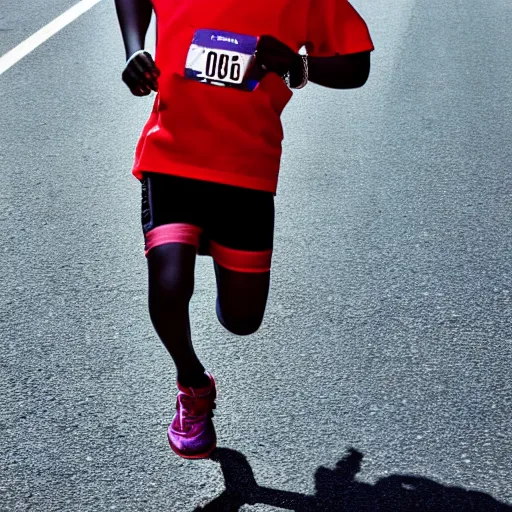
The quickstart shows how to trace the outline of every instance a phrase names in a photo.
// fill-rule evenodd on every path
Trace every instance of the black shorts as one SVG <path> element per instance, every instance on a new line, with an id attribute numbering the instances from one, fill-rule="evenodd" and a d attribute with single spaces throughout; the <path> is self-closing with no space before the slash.
<path id="1" fill-rule="evenodd" d="M 263 258 L 263 253 L 271 254 L 273 246 L 274 222 L 274 195 L 270 192 L 260 191 L 157 173 L 144 173 L 142 184 L 142 224 L 146 242 L 146 255 L 153 246 L 171 242 L 189 241 L 198 247 L 198 254 L 210 254 L 216 259 L 216 249 L 234 250 L 232 256 L 249 257 Z M 179 233 L 179 229 L 187 231 L 184 235 Z M 219 258 L 225 261 L 225 254 Z M 160 231 L 157 236 L 156 227 Z"/>

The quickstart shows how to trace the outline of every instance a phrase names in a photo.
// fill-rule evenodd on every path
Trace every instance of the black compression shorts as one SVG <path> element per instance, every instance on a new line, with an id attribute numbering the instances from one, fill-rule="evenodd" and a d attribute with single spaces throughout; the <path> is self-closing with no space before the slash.
<path id="1" fill-rule="evenodd" d="M 211 254 L 216 260 L 214 248 L 235 250 L 235 256 L 242 256 L 246 253 L 260 254 L 272 252 L 274 227 L 274 195 L 270 192 L 260 191 L 157 173 L 144 173 L 142 181 L 142 224 L 146 242 L 146 255 L 152 247 L 165 243 L 191 240 L 190 235 L 194 229 L 195 234 L 192 241 L 198 248 L 199 254 Z M 179 235 L 183 227 L 186 231 L 185 235 Z"/>

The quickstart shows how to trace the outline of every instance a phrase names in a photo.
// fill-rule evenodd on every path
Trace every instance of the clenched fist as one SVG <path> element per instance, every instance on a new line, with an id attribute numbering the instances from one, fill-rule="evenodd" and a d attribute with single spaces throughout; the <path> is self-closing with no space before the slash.
<path id="1" fill-rule="evenodd" d="M 288 46 L 272 36 L 264 35 L 259 38 L 256 54 L 256 62 L 263 70 L 276 73 L 282 77 L 288 77 L 291 88 L 299 88 L 305 85 L 308 77 L 307 72 L 307 58 L 300 55 Z"/>
<path id="2" fill-rule="evenodd" d="M 122 74 L 122 79 L 129 88 L 132 93 L 137 96 L 144 96 L 148 95 L 153 91 L 158 91 L 158 78 L 160 73 L 150 53 L 144 50 L 141 50 L 134 53 L 128 60 Z"/>

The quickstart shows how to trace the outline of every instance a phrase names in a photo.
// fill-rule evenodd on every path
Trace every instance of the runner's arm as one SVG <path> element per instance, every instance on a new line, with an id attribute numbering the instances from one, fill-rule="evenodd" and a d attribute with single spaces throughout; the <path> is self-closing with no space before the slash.
<path id="1" fill-rule="evenodd" d="M 330 57 L 314 57 L 308 56 L 308 65 L 309 81 L 317 84 L 323 86 L 336 89 L 348 89 L 362 87 L 366 82 L 370 72 L 370 51 L 345 55 L 338 55 Z"/>
<path id="2" fill-rule="evenodd" d="M 143 49 L 145 43 L 145 39 L 150 22 L 153 8 L 152 4 L 150 0 L 115 0 L 116 9 L 125 48 L 127 61 L 134 53 Z"/>
<path id="3" fill-rule="evenodd" d="M 288 46 L 272 36 L 265 35 L 260 37 L 257 50 L 257 61 L 263 69 L 274 72 L 283 77 L 289 71 L 289 83 L 292 88 L 299 88 L 308 80 L 322 86 L 338 89 L 346 89 L 362 87 L 366 82 L 370 71 L 370 51 L 322 57 L 307 56 L 308 72 L 306 77 L 303 56 L 296 53 Z"/>
<path id="4" fill-rule="evenodd" d="M 310 10 L 308 20 L 308 30 L 305 45 L 307 49 L 309 69 L 309 80 L 323 86 L 338 89 L 347 89 L 360 87 L 366 83 L 370 70 L 370 53 L 374 47 L 368 27 L 365 21 L 348 0 L 315 0 L 310 2 Z"/>
<path id="5" fill-rule="evenodd" d="M 115 0 L 116 8 L 126 53 L 127 62 L 121 78 L 135 96 L 147 96 L 153 91 L 158 91 L 158 77 L 160 73 L 149 52 L 143 50 L 145 43 L 145 39 L 152 15 L 153 7 L 150 0 Z"/>

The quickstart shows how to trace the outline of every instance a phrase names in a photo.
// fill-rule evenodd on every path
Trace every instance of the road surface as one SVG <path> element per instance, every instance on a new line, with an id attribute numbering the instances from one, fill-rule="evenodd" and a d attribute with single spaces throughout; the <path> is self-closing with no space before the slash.
<path id="1" fill-rule="evenodd" d="M 203 510 L 267 512 L 281 510 L 313 511 L 512 510 L 512 501 L 512 301 L 512 104 L 511 1 L 353 0 L 369 25 L 375 44 L 370 81 L 361 90 L 340 92 L 311 85 L 298 93 L 284 112 L 285 138 L 281 177 L 276 202 L 276 234 L 271 291 L 264 325 L 258 333 L 243 339 L 226 333 L 216 320 L 214 275 L 210 259 L 200 258 L 191 310 L 193 335 L 199 354 L 218 381 L 220 392 L 215 419 L 220 448 L 212 460 L 184 461 L 170 452 L 165 434 L 175 403 L 174 368 L 151 328 L 146 302 L 146 272 L 139 216 L 140 186 L 130 174 L 133 150 L 153 100 L 133 98 L 120 79 L 124 55 L 113 3 L 104 0 L 0 76 L 0 255 L 0 511 L 144 511 L 189 512 Z M 74 4 L 71 0 L 22 2 L 3 7 L 0 16 L 0 54 L 5 53 Z"/>

